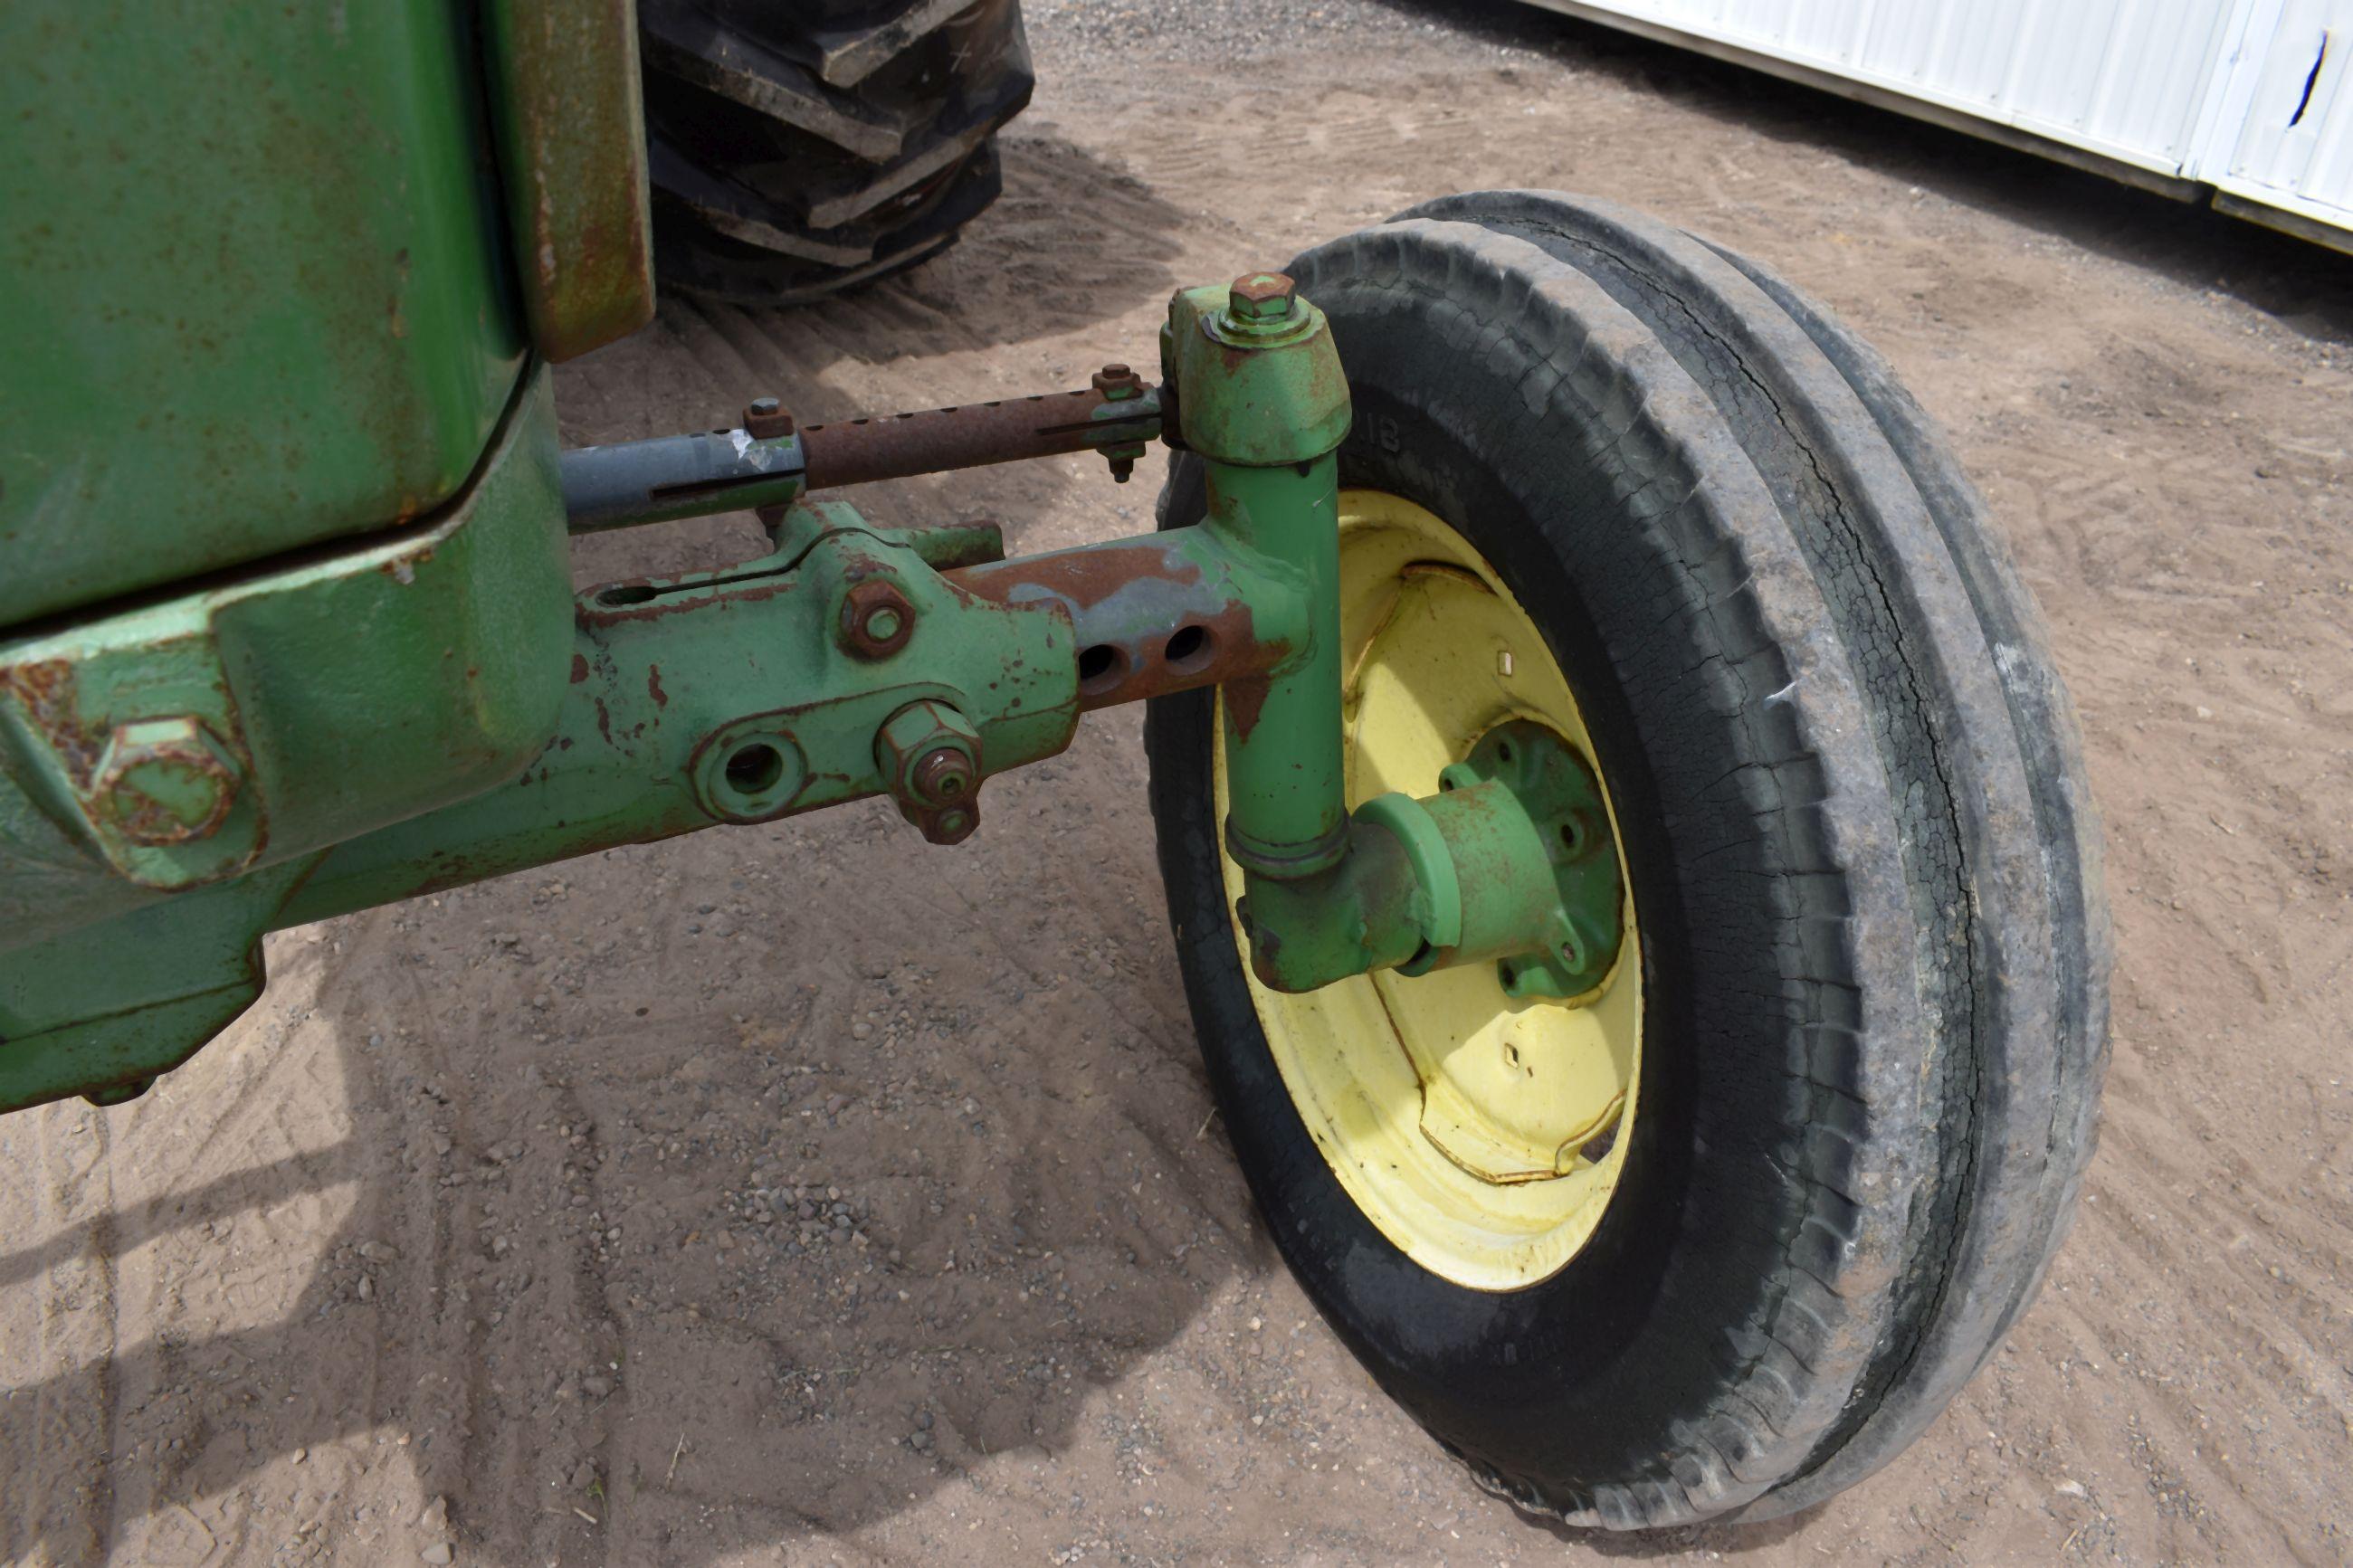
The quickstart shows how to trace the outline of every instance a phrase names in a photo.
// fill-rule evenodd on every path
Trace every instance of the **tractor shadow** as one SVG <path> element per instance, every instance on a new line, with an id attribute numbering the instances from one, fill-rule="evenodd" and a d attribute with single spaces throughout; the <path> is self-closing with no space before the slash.
<path id="1" fill-rule="evenodd" d="M 868 1526 L 1012 1450 L 1047 1456 L 1072 1443 L 1091 1397 L 1168 1343 L 1213 1300 L 1276 1266 L 1217 1131 L 1169 945 L 1132 724 L 1093 722 L 1066 755 L 988 784 L 995 830 L 953 851 L 928 847 L 879 804 L 601 855 L 271 938 L 270 994 L 145 1103 L 33 1113 L 84 1124 L 122 1165 L 182 1137 L 221 1152 L 212 1179 L 166 1184 L 114 1173 L 128 1200 L 0 1256 L 0 1287 L 109 1321 L 119 1339 L 42 1344 L 47 1376 L 18 1383 L 0 1404 L 0 1458 L 21 1485 L 0 1526 L 0 1561 L 162 1560 L 187 1530 L 265 1550 L 302 1517 L 375 1515 L 377 1561 L 413 1560 L 422 1500 L 442 1497 L 464 1560 L 702 1563 Z M 618 570 L 673 564 L 680 541 L 649 534 L 615 544 Z M 984 505 L 1054 482 L 1032 473 L 968 486 Z M 242 1294 L 280 1305 L 260 1327 L 234 1327 L 229 1305 Z M 229 1236 L 277 1257 L 271 1289 Z M 315 1147 L 284 1152 L 287 1125 L 315 1131 Z M 721 523 L 698 546 L 723 557 L 732 541 Z"/>
<path id="2" fill-rule="evenodd" d="M 76 1105 L 35 1112 L 46 1188 L 30 1244 L 0 1251 L 0 1286 L 41 1321 L 0 1406 L 0 1462 L 19 1482 L 0 1519 L 0 1561 L 174 1560 L 210 1542 L 265 1554 L 306 1518 L 348 1521 L 338 1560 L 408 1561 L 436 1532 L 413 1522 L 424 1500 L 442 1498 L 463 1560 L 701 1563 L 871 1524 L 1005 1454 L 1067 1447 L 1092 1395 L 1173 1340 L 1213 1299 L 1278 1267 L 1217 1131 L 1168 942 L 1133 713 L 1091 721 L 1068 754 L 988 784 L 989 831 L 953 851 L 927 846 L 879 803 L 592 857 L 270 938 L 271 992 L 154 1096 L 103 1113 Z M 1149 258 L 1173 251 L 1176 211 L 1066 143 L 1009 137 L 1007 199 L 970 241 L 935 262 L 818 310 L 746 311 L 668 300 L 652 330 L 559 371 L 557 398 L 568 445 L 714 423 L 762 392 L 826 415 L 945 403 L 1008 374 L 1043 389 L 1116 317 L 1148 321 L 1174 283 Z M 1002 515 L 1018 550 L 1150 530 L 1158 458 L 1123 489 L 1075 458 L 864 489 L 856 504 L 886 524 Z M 760 537 L 742 515 L 580 541 L 579 580 L 711 568 L 756 553 Z M 1068 308 L 1031 308 L 1055 279 Z"/>
<path id="3" fill-rule="evenodd" d="M 989 785 L 1002 830 L 949 853 L 873 806 L 615 852 L 274 938 L 272 994 L 185 1070 L 171 1105 L 36 1113 L 103 1121 L 118 1158 L 188 1129 L 232 1152 L 288 1117 L 339 1130 L 332 1142 L 109 1212 L 0 1257 L 0 1280 L 113 1315 L 124 1347 L 12 1389 L 0 1409 L 0 1451 L 26 1488 L 0 1530 L 0 1561 L 152 1560 L 184 1512 L 215 1539 L 263 1539 L 322 1510 L 391 1514 L 381 1561 L 407 1560 L 428 1537 L 406 1527 L 422 1500 L 440 1496 L 469 1561 L 565 1561 L 599 1541 L 609 1561 L 692 1563 L 869 1525 L 1010 1450 L 1047 1455 L 1070 1444 L 1091 1395 L 1165 1345 L 1233 1280 L 1273 1267 L 1208 1106 L 1168 947 L 1133 745 L 1099 733 L 1063 758 Z M 285 1247 L 311 1271 L 267 1326 L 208 1333 L 198 1301 L 235 1296 L 244 1266 L 224 1257 L 230 1234 Z M 333 1194 L 336 1223 L 312 1230 L 289 1221 Z"/>

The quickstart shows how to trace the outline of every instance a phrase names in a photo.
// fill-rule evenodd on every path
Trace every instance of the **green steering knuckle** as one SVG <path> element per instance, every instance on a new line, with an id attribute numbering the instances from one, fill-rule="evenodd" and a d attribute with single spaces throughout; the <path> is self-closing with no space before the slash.
<path id="1" fill-rule="evenodd" d="M 1253 468 L 1282 467 L 1314 460 L 1338 448 L 1351 426 L 1352 407 L 1346 381 L 1325 317 L 1280 273 L 1249 274 L 1230 284 L 1181 289 L 1173 299 L 1162 342 L 1164 376 L 1181 390 L 1178 422 L 1184 445 L 1210 462 Z"/>

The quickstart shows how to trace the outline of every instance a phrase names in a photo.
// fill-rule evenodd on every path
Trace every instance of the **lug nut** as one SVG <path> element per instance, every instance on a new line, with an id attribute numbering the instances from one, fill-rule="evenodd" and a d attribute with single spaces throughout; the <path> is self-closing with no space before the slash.
<path id="1" fill-rule="evenodd" d="M 871 660 L 883 658 L 903 647 L 911 637 L 914 620 L 914 609 L 897 587 L 886 581 L 871 578 L 854 584 L 844 597 L 839 620 L 839 635 L 842 647 L 855 657 Z"/>

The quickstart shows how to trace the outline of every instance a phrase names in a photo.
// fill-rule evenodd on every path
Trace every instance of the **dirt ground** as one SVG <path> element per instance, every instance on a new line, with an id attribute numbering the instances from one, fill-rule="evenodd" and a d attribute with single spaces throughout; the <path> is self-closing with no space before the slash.
<path id="1" fill-rule="evenodd" d="M 2116 924 L 2116 1060 L 2083 1215 L 2032 1313 L 1928 1436 L 1869 1483 L 1793 1521 L 1624 1540 L 1556 1534 L 1486 1499 L 1377 1392 L 1305 1307 L 1255 1222 L 1209 1108 L 1163 922 L 1134 712 L 1092 718 L 1069 756 L 990 784 L 985 831 L 958 850 L 930 848 L 880 806 L 613 854 L 273 938 L 266 1003 L 141 1102 L 107 1111 L 73 1102 L 0 1121 L 0 1557 L 13 1563 L 402 1564 L 720 1565 L 959 1562 L 1543 1563 L 1621 1557 L 1749 1562 L 2346 1562 L 2353 1540 L 2353 263 L 2224 219 L 1548 16 L 1390 0 L 1296 6 L 1239 63 L 1143 0 L 1031 0 L 1041 91 L 1007 142 L 1008 197 L 948 258 L 821 314 L 669 304 L 650 330 L 559 374 L 565 437 L 586 443 L 707 426 L 765 392 L 813 418 L 1074 385 L 1106 358 L 1149 363 L 1164 299 L 1457 187 L 1558 187 L 1635 202 L 1775 264 L 1874 339 L 1956 438 L 2042 601 L 2087 731 Z M 884 521 L 999 516 L 1021 550 L 1146 528 L 1158 458 L 1124 489 L 1076 459 L 885 488 L 860 500 Z M 754 536 L 740 519 L 584 543 L 583 581 L 744 554 Z"/>

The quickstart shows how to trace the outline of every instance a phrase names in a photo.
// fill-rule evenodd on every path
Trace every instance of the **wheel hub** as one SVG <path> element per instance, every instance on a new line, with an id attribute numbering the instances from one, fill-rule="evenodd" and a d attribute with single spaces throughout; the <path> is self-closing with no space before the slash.
<path id="1" fill-rule="evenodd" d="M 1540 629 L 1485 560 L 1441 519 L 1396 497 L 1353 490 L 1342 495 L 1340 574 L 1348 801 L 1353 807 L 1389 792 L 1421 797 L 1504 784 L 1535 826 L 1527 851 L 1550 859 L 1562 900 L 1546 952 L 1419 973 L 1390 970 L 1294 995 L 1251 985 L 1267 1044 L 1304 1124 L 1348 1195 L 1383 1235 L 1422 1267 L 1470 1289 L 1513 1289 L 1550 1278 L 1585 1245 L 1615 1192 L 1636 1118 L 1641 1020 L 1640 937 L 1608 790 L 1577 706 Z M 1229 891 L 1240 892 L 1240 869 L 1229 865 Z"/>

